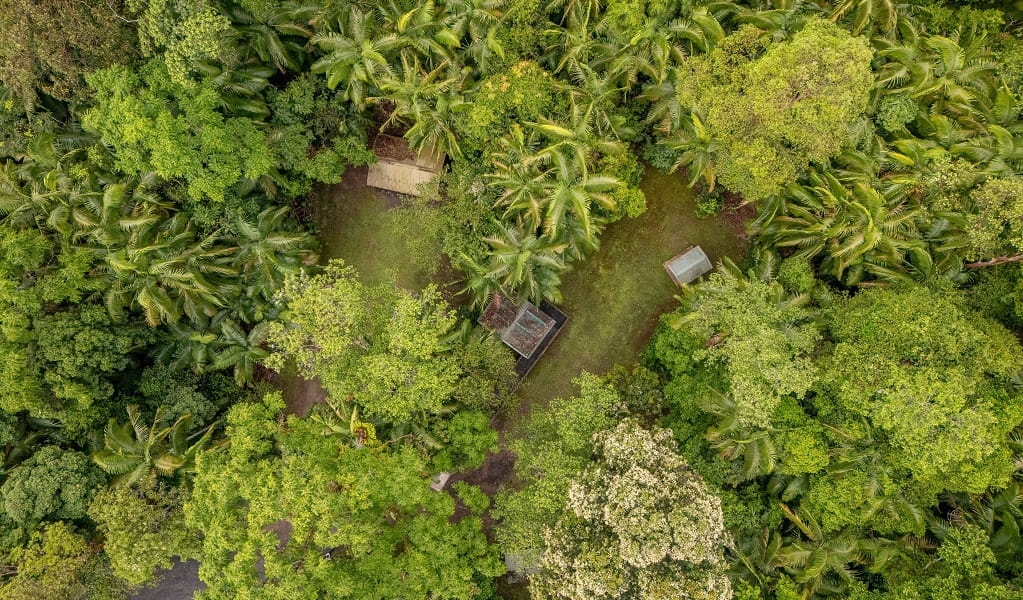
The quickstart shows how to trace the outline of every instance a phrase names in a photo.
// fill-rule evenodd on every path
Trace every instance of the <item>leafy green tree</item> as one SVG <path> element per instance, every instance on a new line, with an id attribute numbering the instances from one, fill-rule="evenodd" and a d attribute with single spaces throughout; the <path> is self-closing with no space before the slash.
<path id="1" fill-rule="evenodd" d="M 566 112 L 568 108 L 568 97 L 558 86 L 557 80 L 537 63 L 529 61 L 520 61 L 484 79 L 470 89 L 466 98 L 472 104 L 458 116 L 457 129 L 466 147 L 481 151 L 496 150 L 501 136 L 516 124 L 535 122 Z"/>
<path id="2" fill-rule="evenodd" d="M 28 543 L 10 554 L 11 564 L 6 571 L 13 575 L 0 584 L 0 600 L 34 600 L 40 598 L 51 598 L 55 600 L 78 600 L 86 598 L 101 600 L 120 600 L 128 594 L 131 588 L 113 574 L 104 556 L 91 547 L 87 539 L 64 522 L 52 523 L 33 533 Z"/>
<path id="3" fill-rule="evenodd" d="M 163 62 L 150 60 L 138 73 L 122 66 L 97 71 L 87 78 L 95 93 L 95 105 L 83 115 L 83 125 L 101 136 L 114 150 L 117 167 L 130 175 L 152 171 L 165 178 L 180 178 L 185 181 L 188 194 L 193 200 L 208 199 L 222 202 L 229 189 L 244 178 L 255 179 L 269 172 L 273 165 L 273 156 L 265 134 L 248 118 L 226 116 L 221 105 L 221 96 L 209 80 L 187 85 L 174 82 Z"/>
<path id="4" fill-rule="evenodd" d="M 865 598 L 883 600 L 936 600 L 940 598 L 952 600 L 965 600 L 969 598 L 981 598 L 993 600 L 1008 600 L 1018 596 L 1019 589 L 999 581 L 994 568 L 994 558 L 983 530 L 971 525 L 951 527 L 948 535 L 937 549 L 937 569 L 924 569 L 920 577 L 905 577 L 886 594 L 863 596 Z"/>
<path id="5" fill-rule="evenodd" d="M 760 201 L 779 193 L 814 163 L 820 163 L 838 154 L 853 122 L 866 108 L 873 79 L 870 69 L 872 53 L 864 40 L 852 37 L 837 27 L 822 21 L 811 21 L 789 41 L 772 44 L 761 54 L 764 43 L 753 28 L 741 29 L 724 40 L 707 56 L 688 59 L 680 76 L 678 92 L 682 105 L 701 116 L 708 135 L 717 140 L 719 149 L 712 153 L 715 172 L 720 183 L 751 201 Z"/>
<path id="6" fill-rule="evenodd" d="M 80 308 L 41 316 L 34 321 L 35 347 L 34 359 L 39 362 L 42 378 L 58 401 L 59 410 L 50 415 L 39 409 L 35 411 L 39 416 L 52 416 L 60 418 L 73 428 L 85 428 L 104 416 L 103 404 L 115 394 L 112 377 L 133 363 L 132 355 L 154 340 L 152 334 L 143 324 L 132 322 L 116 324 L 101 305 L 84 303 Z"/>
<path id="7" fill-rule="evenodd" d="M 175 557 L 186 560 L 194 557 L 198 551 L 199 539 L 195 532 L 185 526 L 182 505 L 187 496 L 183 488 L 170 488 L 150 473 L 132 485 L 117 485 L 101 491 L 94 498 L 88 512 L 90 518 L 95 521 L 104 537 L 103 550 L 110 559 L 113 572 L 131 585 L 144 585 L 155 580 L 157 569 L 171 569 Z"/>
<path id="8" fill-rule="evenodd" d="M 1018 344 L 1002 326 L 958 308 L 952 298 L 918 287 L 888 291 L 868 290 L 833 309 L 829 323 L 829 337 L 835 343 L 825 378 L 840 408 L 869 420 L 884 432 L 894 451 L 885 459 L 909 470 L 921 485 L 941 489 L 979 493 L 991 486 L 1005 486 L 1011 473 L 1011 453 L 1007 435 L 1023 420 L 1023 403 L 1012 382 L 1022 355 Z"/>
<path id="9" fill-rule="evenodd" d="M 191 424 L 195 427 L 202 427 L 210 423 L 224 400 L 211 393 L 209 382 L 228 379 L 222 375 L 214 375 L 202 377 L 188 371 L 177 370 L 159 363 L 143 370 L 138 385 L 139 404 L 146 415 L 154 415 L 163 407 L 161 413 L 165 420 L 157 425 L 167 425 L 182 415 L 189 414 L 192 418 Z"/>
<path id="10" fill-rule="evenodd" d="M 671 431 L 663 429 L 648 431 L 632 420 L 625 420 L 612 429 L 593 435 L 594 462 L 571 480 L 563 516 L 546 531 L 539 574 L 530 579 L 530 590 L 537 598 L 732 598 L 731 585 L 725 573 L 724 549 L 731 543 L 724 526 L 721 503 L 675 451 Z"/>
<path id="11" fill-rule="evenodd" d="M 494 550 L 487 545 L 478 516 L 453 521 L 454 501 L 448 494 L 433 492 L 423 474 L 425 465 L 411 449 L 368 444 L 357 449 L 339 436 L 324 435 L 323 425 L 311 420 L 290 419 L 286 424 L 277 417 L 284 406 L 278 393 L 258 403 L 236 405 L 227 416 L 230 445 L 201 454 L 194 495 L 185 505 L 186 523 L 203 531 L 200 573 L 210 598 L 235 598 L 241 595 L 267 595 L 371 599 L 383 597 L 472 599 L 481 591 L 474 579 L 494 577 L 504 570 Z"/>
<path id="12" fill-rule="evenodd" d="M 116 0 L 106 3 L 12 0 L 4 0 L 0 5 L 0 81 L 17 96 L 24 108 L 31 109 L 39 91 L 61 100 L 69 101 L 83 99 L 88 96 L 84 75 L 93 70 L 132 62 L 136 56 L 135 34 L 129 19 L 115 15 L 126 15 L 125 2 Z"/>
<path id="13" fill-rule="evenodd" d="M 980 186 L 971 191 L 970 196 L 976 212 L 967 216 L 965 226 L 966 235 L 969 245 L 969 254 L 978 261 L 977 266 L 1001 264 L 1023 260 L 1023 229 L 1020 224 L 1023 212 L 1023 187 L 1018 179 L 996 178 L 988 180 Z"/>
<path id="14" fill-rule="evenodd" d="M 580 391 L 576 397 L 553 400 L 545 409 L 532 411 L 524 424 L 525 435 L 510 445 L 517 456 L 515 478 L 522 486 L 515 491 L 505 490 L 499 493 L 493 515 L 501 520 L 498 536 L 501 545 L 509 551 L 536 559 L 544 543 L 544 530 L 557 521 L 564 510 L 572 478 L 590 464 L 593 454 L 591 439 L 597 432 L 612 428 L 627 413 L 625 404 L 613 388 L 594 375 L 585 373 L 574 381 Z"/>
<path id="15" fill-rule="evenodd" d="M 85 517 L 89 503 L 105 481 L 105 477 L 91 462 L 86 455 L 76 451 L 64 450 L 57 446 L 47 445 L 38 450 L 28 459 L 10 471 L 9 475 L 0 488 L 4 512 L 15 521 L 28 525 L 44 519 L 55 519 L 78 520 Z"/>
<path id="16" fill-rule="evenodd" d="M 433 287 L 415 295 L 390 285 L 368 287 L 358 281 L 355 269 L 335 260 L 320 274 L 311 277 L 304 274 L 287 278 L 277 299 L 285 308 L 286 322 L 272 325 L 269 341 L 276 353 L 267 363 L 273 368 L 281 368 L 287 363 L 295 365 L 303 375 L 318 378 L 333 399 L 340 402 L 352 401 L 368 415 L 392 422 L 405 422 L 420 412 L 437 413 L 449 399 L 462 373 L 445 340 L 457 321 Z"/>
<path id="17" fill-rule="evenodd" d="M 199 0 L 127 0 L 127 5 L 139 13 L 138 23 L 140 46 L 146 55 L 159 54 L 166 65 L 169 76 L 176 84 L 185 85 L 191 83 L 201 63 L 223 58 L 226 52 L 224 41 L 231 24 L 227 17 L 217 11 L 217 4 Z"/>
<path id="18" fill-rule="evenodd" d="M 674 320 L 674 324 L 704 341 L 704 348 L 694 351 L 691 358 L 698 364 L 721 365 L 727 374 L 728 392 L 736 404 L 735 419 L 742 425 L 766 426 L 783 396 L 790 395 L 798 398 L 805 395 L 819 378 L 809 357 L 820 337 L 814 322 L 814 313 L 805 306 L 806 296 L 790 296 L 777 281 L 742 274 L 732 263 L 727 266 L 686 292 L 688 312 Z"/>

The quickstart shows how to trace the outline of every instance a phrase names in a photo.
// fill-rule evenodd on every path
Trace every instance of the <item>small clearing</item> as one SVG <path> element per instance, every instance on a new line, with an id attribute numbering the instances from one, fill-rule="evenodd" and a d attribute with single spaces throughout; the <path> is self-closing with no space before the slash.
<path id="1" fill-rule="evenodd" d="M 518 415 L 523 415 L 535 405 L 544 405 L 553 398 L 569 396 L 575 391 L 571 381 L 584 371 L 602 375 L 615 365 L 634 365 L 657 324 L 658 317 L 675 306 L 677 291 L 661 264 L 690 246 L 700 245 L 714 264 L 724 255 L 738 260 L 744 251 L 746 235 L 743 223 L 751 214 L 750 208 L 726 207 L 718 216 L 702 219 L 695 217 L 693 193 L 680 174 L 665 175 L 649 167 L 640 185 L 647 197 L 647 211 L 635 219 L 625 219 L 610 225 L 602 235 L 600 249 L 566 275 L 561 289 L 563 298 L 560 308 L 570 316 L 568 324 L 519 388 L 522 400 Z"/>

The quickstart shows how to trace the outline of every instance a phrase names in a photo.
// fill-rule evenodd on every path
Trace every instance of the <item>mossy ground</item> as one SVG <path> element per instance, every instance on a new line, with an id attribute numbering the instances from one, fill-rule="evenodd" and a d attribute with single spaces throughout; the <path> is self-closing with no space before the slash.
<path id="1" fill-rule="evenodd" d="M 663 262 L 692 245 L 700 245 L 715 263 L 721 256 L 740 257 L 745 243 L 740 220 L 726 210 L 719 216 L 702 219 L 695 218 L 693 194 L 679 174 L 666 175 L 649 168 L 641 184 L 647 198 L 647 210 L 641 216 L 609 225 L 601 237 L 601 248 L 564 276 L 562 306 L 571 320 L 519 388 L 519 415 L 556 397 L 573 394 L 572 380 L 582 372 L 603 373 L 618 364 L 634 364 L 651 334 L 660 315 L 674 307 L 676 290 L 661 266 Z M 393 281 L 415 291 L 434 281 L 451 292 L 451 272 L 444 270 L 435 276 L 411 263 L 393 209 L 399 203 L 395 197 L 365 186 L 365 170 L 353 169 L 341 184 L 321 189 L 311 197 L 311 212 L 315 220 L 320 242 L 321 263 L 338 257 L 356 268 L 364 282 L 371 284 Z M 281 381 L 293 409 L 306 409 L 322 390 L 286 376 Z"/>

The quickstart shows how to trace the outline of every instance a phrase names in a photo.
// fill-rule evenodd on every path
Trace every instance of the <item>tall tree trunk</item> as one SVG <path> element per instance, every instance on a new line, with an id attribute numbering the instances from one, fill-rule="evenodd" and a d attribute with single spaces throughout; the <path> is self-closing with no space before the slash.
<path id="1" fill-rule="evenodd" d="M 966 268 L 981 268 L 1012 263 L 1023 262 L 1023 253 L 1011 256 L 1001 256 L 982 261 L 967 263 L 963 266 Z"/>

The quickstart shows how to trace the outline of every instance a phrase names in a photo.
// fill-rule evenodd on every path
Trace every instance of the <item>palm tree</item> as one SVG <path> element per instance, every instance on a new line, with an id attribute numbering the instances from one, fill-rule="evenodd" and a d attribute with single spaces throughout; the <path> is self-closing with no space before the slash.
<path id="1" fill-rule="evenodd" d="M 450 32 L 455 40 L 468 40 L 467 48 L 494 36 L 500 15 L 499 10 L 502 0 L 450 0 L 444 4 L 444 9 L 440 19 L 444 29 Z"/>
<path id="2" fill-rule="evenodd" d="M 300 21 L 304 12 L 287 5 L 276 6 L 263 14 L 254 14 L 233 3 L 223 7 L 232 22 L 232 32 L 238 43 L 243 60 L 252 57 L 258 58 L 261 64 L 269 64 L 281 72 L 288 70 L 299 71 L 305 55 L 303 48 L 307 39 L 312 36 L 312 31 Z"/>
<path id="3" fill-rule="evenodd" d="M 30 143 L 29 157 L 19 163 L 5 162 L 0 166 L 0 214 L 4 215 L 7 221 L 17 226 L 35 226 L 44 231 L 54 232 L 69 239 L 91 224 L 90 215 L 84 207 L 99 195 L 101 183 L 91 171 L 84 179 L 72 174 L 72 169 L 86 159 L 86 149 L 73 144 L 68 148 L 53 134 L 43 133 Z"/>
<path id="4" fill-rule="evenodd" d="M 645 84 L 639 97 L 649 102 L 650 106 L 646 120 L 654 125 L 657 132 L 663 135 L 667 135 L 682 128 L 684 119 L 688 111 L 680 100 L 678 92 L 678 82 L 682 75 L 677 67 L 670 69 L 663 81 L 656 81 Z"/>
<path id="5" fill-rule="evenodd" d="M 247 331 L 230 319 L 225 319 L 220 323 L 221 335 L 217 343 L 222 347 L 216 354 L 213 364 L 213 369 L 220 370 L 232 368 L 237 385 L 243 386 L 252 382 L 255 366 L 264 360 L 270 353 L 263 347 L 270 329 L 270 323 L 266 321 L 259 322 Z"/>
<path id="6" fill-rule="evenodd" d="M 737 23 L 749 24 L 771 34 L 774 41 L 782 41 L 788 39 L 803 28 L 807 21 L 815 17 L 821 10 L 817 4 L 806 0 L 777 0 L 773 3 L 775 9 L 763 11 L 748 9 L 741 12 L 736 18 Z"/>
<path id="7" fill-rule="evenodd" d="M 804 537 L 791 540 L 778 550 L 775 557 L 776 565 L 785 568 L 802 587 L 803 598 L 809 598 L 820 592 L 842 593 L 848 585 L 857 581 L 854 566 L 862 563 L 870 548 L 870 543 L 851 533 L 827 535 L 817 520 L 810 514 L 800 514 L 781 503 L 782 512 Z"/>
<path id="8" fill-rule="evenodd" d="M 819 175 L 813 173 L 808 177 L 813 186 L 792 185 L 781 205 L 781 210 L 763 231 L 764 239 L 770 245 L 801 248 L 799 254 L 808 258 L 822 256 L 821 271 L 849 285 L 861 284 L 865 274 L 884 280 L 904 279 L 909 268 L 929 274 L 933 262 L 918 228 L 921 211 L 907 194 L 905 186 L 891 185 L 881 191 L 865 182 L 858 182 L 848 189 L 832 174 Z"/>
<path id="9" fill-rule="evenodd" d="M 718 141 L 705 126 L 699 115 L 696 111 L 691 110 L 686 117 L 681 119 L 681 127 L 670 137 L 659 142 L 675 152 L 679 153 L 678 157 L 672 167 L 673 171 L 683 167 L 687 168 L 691 188 L 702 179 L 707 187 L 708 191 L 713 191 L 716 184 L 715 158 L 720 149 Z"/>
<path id="10" fill-rule="evenodd" d="M 195 226 L 184 213 L 178 213 L 166 221 L 131 232 L 123 247 L 109 249 L 104 257 L 107 268 L 115 280 L 106 295 L 107 306 L 112 316 L 119 317 L 129 303 L 142 309 L 149 324 L 154 325 L 166 321 L 176 321 L 184 314 L 194 321 L 215 315 L 238 286 L 230 280 L 239 270 L 232 264 L 237 248 L 220 244 L 219 234 L 214 233 L 202 238 L 198 237 Z"/>
<path id="11" fill-rule="evenodd" d="M 183 415 L 166 427 L 159 427 L 165 416 L 165 407 L 158 408 L 152 425 L 148 426 L 142 422 L 141 413 L 136 405 L 129 405 L 127 409 L 128 421 L 122 424 L 111 418 L 104 431 L 103 447 L 92 453 L 93 460 L 105 471 L 116 476 L 115 484 L 130 485 L 136 482 L 148 471 L 154 471 L 166 477 L 181 476 L 188 480 L 195 472 L 195 462 L 197 454 L 208 444 L 216 423 L 210 425 L 202 432 L 189 433 L 191 415 Z"/>
<path id="12" fill-rule="evenodd" d="M 655 81 L 663 80 L 671 67 L 679 62 L 684 54 L 683 47 L 676 42 L 670 29 L 650 21 L 643 29 L 636 33 L 620 31 L 618 22 L 606 19 L 600 23 L 598 28 L 601 34 L 610 41 L 599 47 L 601 51 L 591 62 L 591 66 L 612 76 L 612 81 L 621 86 L 630 88 L 640 81 L 641 75 Z"/>
<path id="13" fill-rule="evenodd" d="M 990 58 L 989 51 L 977 40 L 970 41 L 965 47 L 959 45 L 959 39 L 931 36 L 922 44 L 907 44 L 895 46 L 881 50 L 877 55 L 888 60 L 878 69 L 878 83 L 897 92 L 905 92 L 929 105 L 932 113 L 973 118 L 978 98 L 990 96 L 996 87 L 995 75 L 997 63 Z"/>
<path id="14" fill-rule="evenodd" d="M 601 0 L 549 0 L 543 10 L 549 14 L 562 14 L 561 24 L 564 24 L 566 20 L 572 21 L 573 19 L 581 21 L 590 17 L 599 17 L 602 8 L 602 4 Z"/>
<path id="15" fill-rule="evenodd" d="M 251 58 L 239 65 L 229 66 L 218 63 L 204 63 L 197 65 L 197 70 L 216 86 L 221 106 L 228 116 L 243 116 L 255 120 L 262 120 L 271 114 L 262 92 L 271 85 L 269 80 L 275 73 L 274 69 L 261 62 L 256 58 Z"/>
<path id="16" fill-rule="evenodd" d="M 234 221 L 237 233 L 231 241 L 238 248 L 233 257 L 234 266 L 242 276 L 258 285 L 257 294 L 269 302 L 274 291 L 280 287 L 286 274 L 297 273 L 315 257 L 310 251 L 313 241 L 309 234 L 292 230 L 285 225 L 290 211 L 290 207 L 266 208 L 252 222 L 239 214 Z"/>
<path id="17" fill-rule="evenodd" d="M 372 15 L 367 16 L 352 4 L 346 12 L 344 20 L 338 22 L 339 32 L 314 35 L 311 41 L 327 54 L 312 65 L 311 72 L 326 74 L 328 86 L 332 90 L 343 84 L 343 96 L 357 106 L 363 106 L 367 88 L 375 87 L 378 81 L 385 76 L 393 76 L 388 55 L 399 48 L 403 43 L 397 35 L 386 35 L 374 38 L 375 31 Z"/>
<path id="18" fill-rule="evenodd" d="M 602 121 L 609 127 L 614 127 L 615 117 L 609 115 L 592 103 L 583 106 L 573 103 L 569 122 L 564 125 L 546 119 L 539 123 L 526 123 L 529 127 L 541 133 L 551 141 L 548 146 L 541 151 L 539 155 L 553 158 L 557 154 L 569 154 L 572 158 L 583 170 L 583 174 L 587 175 L 588 166 L 601 155 L 622 155 L 625 151 L 625 145 L 619 141 L 605 137 L 594 127 L 595 113 L 603 115 Z"/>
<path id="19" fill-rule="evenodd" d="M 219 314 L 212 319 L 206 319 L 199 322 L 170 322 L 166 324 L 167 333 L 162 338 L 157 360 L 176 369 L 190 368 L 197 373 L 206 373 L 214 362 L 217 352 L 217 343 L 220 337 L 218 322 L 227 316 Z"/>
<path id="20" fill-rule="evenodd" d="M 425 61 L 429 66 L 452 58 L 451 46 L 458 46 L 458 39 L 449 32 L 442 34 L 441 18 L 445 8 L 444 4 L 410 2 L 406 0 L 387 0 L 376 4 L 375 9 L 380 18 L 382 30 L 400 38 L 403 43 L 400 51 L 402 58 Z"/>
<path id="21" fill-rule="evenodd" d="M 635 129 L 627 125 L 627 119 L 618 111 L 625 88 L 620 86 L 613 74 L 606 72 L 601 74 L 586 65 L 580 65 L 572 75 L 574 85 L 561 86 L 571 97 L 573 108 L 573 120 L 576 128 L 589 124 L 596 136 L 596 142 L 603 144 L 609 153 L 618 153 L 623 149 L 616 141 L 624 139 L 631 139 L 635 134 Z"/>
<path id="22" fill-rule="evenodd" d="M 689 16 L 675 21 L 669 24 L 669 30 L 676 40 L 684 41 L 685 46 L 684 50 L 687 54 L 708 53 L 725 37 L 725 32 L 719 19 L 725 14 L 736 11 L 736 7 L 730 3 L 712 2 L 711 6 L 702 6 L 689 11 Z M 716 5 L 727 4 L 731 5 L 727 9 Z"/>
<path id="23" fill-rule="evenodd" d="M 553 41 L 545 50 L 544 60 L 552 66 L 552 71 L 556 74 L 566 72 L 570 74 L 578 71 L 582 65 L 588 65 L 592 58 L 601 53 L 601 49 L 605 47 L 596 37 L 590 27 L 590 13 L 584 13 L 579 18 L 572 16 L 567 27 L 559 27 L 545 31 L 546 36 Z"/>
<path id="24" fill-rule="evenodd" d="M 854 34 L 858 34 L 868 27 L 875 27 L 886 33 L 894 32 L 900 20 L 906 17 L 912 5 L 898 0 L 841 0 L 836 3 L 831 16 L 831 20 L 836 22 L 848 17 L 851 28 Z"/>
<path id="25" fill-rule="evenodd" d="M 543 298 L 555 303 L 560 301 L 561 274 L 568 269 L 564 259 L 565 244 L 551 242 L 547 237 L 524 232 L 521 226 L 501 224 L 497 235 L 484 238 L 491 248 L 485 264 L 480 264 L 466 256 L 462 256 L 462 266 L 469 274 L 464 292 L 471 292 L 479 305 L 485 304 L 494 291 L 500 290 L 509 295 L 539 303 Z"/>
<path id="26" fill-rule="evenodd" d="M 718 395 L 712 400 L 701 404 L 702 409 L 718 417 L 717 423 L 706 431 L 706 438 L 714 449 L 718 451 L 721 457 L 726 460 L 742 460 L 741 475 L 743 479 L 748 480 L 772 473 L 777 465 L 777 449 L 770 430 L 751 430 L 743 427 L 740 423 L 736 405 L 733 399 L 726 395 Z"/>
<path id="27" fill-rule="evenodd" d="M 384 96 L 369 99 L 375 101 L 387 100 L 393 103 L 394 107 L 388 120 L 382 125 L 382 130 L 399 121 L 413 123 L 405 135 L 412 147 L 421 152 L 433 150 L 453 156 L 461 156 L 461 148 L 454 128 L 455 114 L 467 105 L 458 91 L 461 87 L 457 73 L 451 74 L 448 64 L 443 64 L 429 73 L 424 73 L 417 59 L 410 62 L 404 55 L 401 61 L 401 77 L 384 77 L 379 84 Z"/>
<path id="28" fill-rule="evenodd" d="M 577 153 L 567 154 L 560 151 L 544 152 L 554 162 L 553 169 L 548 171 L 543 185 L 543 195 L 541 199 L 543 207 L 543 229 L 552 238 L 556 238 L 564 227 L 565 221 L 569 216 L 577 220 L 583 228 L 588 238 L 595 237 L 596 224 L 592 206 L 596 204 L 607 210 L 613 210 L 615 203 L 608 193 L 620 187 L 621 183 L 617 178 L 607 175 L 588 175 L 584 160 L 580 161 Z"/>

